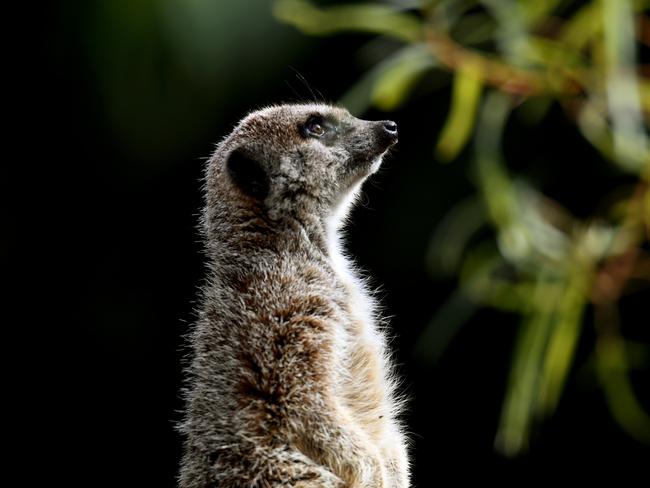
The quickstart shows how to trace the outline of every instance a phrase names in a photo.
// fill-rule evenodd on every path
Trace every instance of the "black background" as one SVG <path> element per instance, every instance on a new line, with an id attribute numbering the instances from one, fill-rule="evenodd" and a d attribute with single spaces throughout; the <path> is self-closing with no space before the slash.
<path id="1" fill-rule="evenodd" d="M 19 56 L 29 94 L 20 103 L 16 126 L 26 129 L 18 155 L 6 165 L 22 179 L 6 178 L 8 237 L 0 250 L 12 270 L 10 302 L 19 312 L 10 324 L 19 337 L 6 343 L 15 385 L 11 399 L 25 399 L 33 432 L 19 436 L 15 449 L 38 467 L 23 476 L 43 474 L 68 486 L 174 486 L 182 445 L 173 425 L 180 419 L 183 337 L 192 325 L 194 302 L 203 273 L 196 223 L 201 204 L 200 181 L 203 161 L 216 143 L 245 113 L 264 104 L 311 99 L 311 92 L 295 73 L 299 73 L 328 100 L 337 100 L 365 70 L 356 53 L 370 39 L 362 34 L 312 39 L 274 21 L 265 2 L 254 1 L 248 13 L 282 40 L 276 49 L 264 32 L 248 29 L 244 16 L 230 28 L 248 33 L 244 44 L 233 42 L 226 51 L 235 51 L 211 78 L 214 88 L 191 77 L 169 80 L 180 64 L 156 32 L 134 26 L 130 37 L 104 17 L 106 2 L 65 1 L 49 5 L 47 20 L 30 24 L 34 50 Z M 647 470 L 650 450 L 624 434 L 611 418 L 589 362 L 593 336 L 589 313 L 577 359 L 556 415 L 535 430 L 529 453 L 511 461 L 494 452 L 493 446 L 518 318 L 493 311 L 481 311 L 469 321 L 435 365 L 424 365 L 412 355 L 418 339 L 435 310 L 454 290 L 455 280 L 432 277 L 425 265 L 428 242 L 437 223 L 454 203 L 475 191 L 467 170 L 467 154 L 448 166 L 433 160 L 432 149 L 448 108 L 448 89 L 420 90 L 406 107 L 391 114 L 369 111 L 364 118 L 391 118 L 399 124 L 400 144 L 377 176 L 365 186 L 367 196 L 354 213 L 348 240 L 351 253 L 381 288 L 382 303 L 392 320 L 396 357 L 410 403 L 406 419 L 413 443 L 414 485 L 422 487 L 473 480 L 526 482 L 573 475 L 582 481 L 608 473 L 624 476 Z M 629 179 L 604 162 L 580 137 L 558 108 L 534 131 L 514 123 L 508 130 L 505 150 L 514 171 L 530 174 L 538 187 L 583 217 L 597 209 L 603 193 Z M 623 314 L 626 335 L 648 343 L 647 290 L 625 298 Z M 159 69 L 156 104 L 141 97 L 149 89 L 140 70 L 154 53 L 153 70 Z M 647 410 L 648 368 L 632 377 Z M 123 74 L 124 91 L 110 96 L 109 70 Z M 32 58 L 46 56 L 34 66 Z"/>

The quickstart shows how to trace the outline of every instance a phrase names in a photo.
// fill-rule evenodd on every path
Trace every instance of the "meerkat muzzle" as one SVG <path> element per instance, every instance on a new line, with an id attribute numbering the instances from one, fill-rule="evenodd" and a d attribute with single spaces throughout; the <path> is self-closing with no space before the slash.
<path id="1" fill-rule="evenodd" d="M 398 142 L 398 132 L 397 125 L 395 122 L 388 120 L 376 122 L 376 131 L 378 143 L 382 146 L 384 150 Z"/>

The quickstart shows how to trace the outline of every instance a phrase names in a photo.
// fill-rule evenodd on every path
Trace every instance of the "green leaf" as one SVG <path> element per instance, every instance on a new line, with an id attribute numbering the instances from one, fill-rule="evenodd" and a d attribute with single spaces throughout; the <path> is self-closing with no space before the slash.
<path id="1" fill-rule="evenodd" d="M 452 89 L 451 109 L 439 138 L 436 150 L 438 157 L 442 160 L 447 162 L 453 160 L 461 151 L 469 139 L 475 122 L 477 109 L 483 86 L 481 66 L 472 64 L 468 64 L 456 72 Z"/>
<path id="2" fill-rule="evenodd" d="M 614 154 L 618 163 L 626 169 L 641 173 L 650 159 L 650 149 L 641 108 L 641 99 L 639 85 L 636 74 L 636 61 L 638 53 L 636 51 L 634 12 L 632 0 L 603 0 L 602 14 L 603 16 L 606 71 L 607 97 L 612 133 Z"/>
<path id="3" fill-rule="evenodd" d="M 541 19 L 542 20 L 546 20 L 551 14 L 564 0 L 537 0 L 532 2 L 528 1 L 518 2 L 523 17 L 528 25 L 532 25 Z"/>
<path id="4" fill-rule="evenodd" d="M 647 112 L 650 112 L 650 81 L 644 80 L 640 80 L 639 85 L 642 109 Z"/>
<path id="5" fill-rule="evenodd" d="M 567 20 L 562 29 L 559 40 L 570 48 L 573 48 L 574 52 L 580 52 L 602 29 L 602 20 L 600 14 L 601 7 L 599 2 L 590 2 L 579 9 L 571 18 Z"/>
<path id="6" fill-rule="evenodd" d="M 422 44 L 412 44 L 402 48 L 378 64 L 360 78 L 339 100 L 339 104 L 346 107 L 353 114 L 361 114 L 373 103 L 379 108 L 386 111 L 394 109 L 405 102 L 412 88 L 424 73 L 437 65 L 428 48 Z"/>
<path id="7" fill-rule="evenodd" d="M 588 301 L 588 294 L 591 281 L 591 273 L 579 264 L 574 264 L 558 306 L 557 316 L 545 355 L 541 376 L 537 406 L 539 412 L 545 416 L 551 414 L 555 409 L 570 369 L 581 332 L 583 314 Z"/>
<path id="8" fill-rule="evenodd" d="M 525 12 L 524 5 L 528 2 L 516 2 L 509 0 L 481 0 L 481 2 L 495 18 L 498 24 L 498 28 L 496 32 L 496 39 L 500 50 L 512 65 L 524 66 L 527 64 L 525 57 L 526 52 L 530 51 L 528 28 L 525 16 Z M 533 3 L 540 3 L 539 0 Z"/>
<path id="9" fill-rule="evenodd" d="M 546 311 L 533 310 L 523 318 L 516 344 L 505 398 L 500 422 L 494 446 L 506 456 L 516 456 L 527 449 L 530 431 L 535 412 L 534 408 L 537 398 L 541 367 L 543 363 L 545 349 L 553 324 L 555 306 L 560 298 L 561 291 L 555 291 L 551 296 L 546 292 L 550 289 L 546 285 L 546 276 L 542 273 L 538 278 L 537 283 L 538 287 L 534 290 L 535 301 L 544 300 L 551 304 Z"/>
<path id="10" fill-rule="evenodd" d="M 384 111 L 391 111 L 403 104 L 414 86 L 424 73 L 436 65 L 435 61 L 426 48 L 419 44 L 415 46 L 410 46 L 401 51 L 399 55 L 391 59 L 390 63 L 384 64 L 378 72 L 371 95 L 371 100 L 376 107 Z"/>
<path id="11" fill-rule="evenodd" d="M 512 181 L 504 165 L 501 150 L 501 142 L 506 123 L 511 112 L 512 98 L 506 94 L 496 91 L 489 91 L 481 108 L 475 139 L 475 159 L 478 184 L 487 207 L 490 220 L 500 230 L 509 228 L 515 219 L 517 203 Z"/>
<path id="12" fill-rule="evenodd" d="M 401 11 L 394 7 L 383 5 L 358 3 L 321 8 L 306 0 L 277 0 L 274 5 L 274 14 L 278 19 L 294 26 L 308 34 L 315 35 L 327 35 L 343 31 L 351 31 L 364 32 L 389 36 L 407 42 L 415 42 L 423 39 L 423 25 L 416 16 Z"/>

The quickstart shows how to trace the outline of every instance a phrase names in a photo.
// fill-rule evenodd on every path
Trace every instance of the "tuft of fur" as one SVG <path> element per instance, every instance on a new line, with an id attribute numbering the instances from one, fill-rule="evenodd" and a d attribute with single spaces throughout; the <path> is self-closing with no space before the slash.
<path id="1" fill-rule="evenodd" d="M 194 356 L 188 372 L 185 419 L 180 428 L 186 439 L 180 474 L 180 488 L 289 487 L 406 488 L 409 484 L 409 468 L 405 435 L 399 421 L 400 402 L 380 317 L 369 288 L 342 251 L 338 233 L 363 181 L 378 168 L 385 153 L 397 140 L 396 125 L 389 121 L 365 121 L 352 117 L 346 110 L 323 104 L 273 106 L 248 114 L 218 146 L 207 164 L 205 178 L 205 206 L 202 222 L 208 260 L 208 274 L 198 318 L 190 338 Z"/>

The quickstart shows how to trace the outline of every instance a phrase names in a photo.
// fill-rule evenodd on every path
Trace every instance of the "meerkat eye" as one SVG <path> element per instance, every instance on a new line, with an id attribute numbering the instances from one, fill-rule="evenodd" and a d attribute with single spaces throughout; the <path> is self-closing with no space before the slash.
<path id="1" fill-rule="evenodd" d="M 307 121 L 303 128 L 304 133 L 306 136 L 317 137 L 321 137 L 326 134 L 326 130 L 325 125 L 322 117 L 318 116 L 313 116 Z"/>

